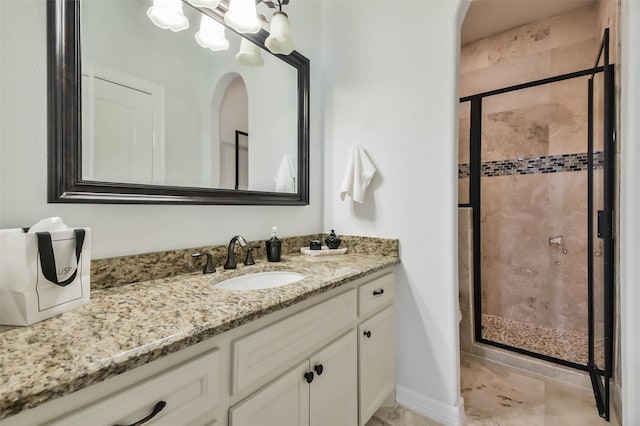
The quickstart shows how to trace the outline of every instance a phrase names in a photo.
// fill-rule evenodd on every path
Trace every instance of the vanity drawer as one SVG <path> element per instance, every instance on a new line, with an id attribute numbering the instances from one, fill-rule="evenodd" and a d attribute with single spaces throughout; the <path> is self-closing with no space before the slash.
<path id="1" fill-rule="evenodd" d="M 366 316 L 378 310 L 383 307 L 393 303 L 395 292 L 395 282 L 393 273 L 389 273 L 362 285 L 358 289 L 358 300 L 359 298 L 358 312 L 360 317 Z"/>
<path id="2" fill-rule="evenodd" d="M 163 401 L 167 404 L 149 421 L 155 425 L 188 425 L 218 405 L 220 396 L 221 380 L 220 351 L 216 349 L 150 378 L 121 392 L 88 405 L 69 415 L 60 418 L 49 424 L 57 426 L 71 426 L 128 425 L 133 424 L 150 415 Z"/>
<path id="3" fill-rule="evenodd" d="M 232 390 L 233 394 L 247 390 L 253 383 L 263 384 L 287 370 L 294 363 L 308 356 L 316 349 L 341 333 L 355 326 L 357 301 L 355 289 L 344 293 L 237 340 L 233 344 L 233 357 Z"/>

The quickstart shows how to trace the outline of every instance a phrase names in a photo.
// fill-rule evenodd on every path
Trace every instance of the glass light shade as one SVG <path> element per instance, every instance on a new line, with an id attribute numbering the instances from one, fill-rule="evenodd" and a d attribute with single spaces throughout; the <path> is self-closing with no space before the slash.
<path id="1" fill-rule="evenodd" d="M 224 18 L 226 24 L 241 33 L 257 33 L 261 28 L 261 23 L 257 16 L 256 4 L 254 0 L 230 0 L 229 9 Z"/>
<path id="2" fill-rule="evenodd" d="M 188 0 L 191 5 L 198 7 L 204 7 L 208 8 L 213 9 L 217 8 L 221 1 L 222 0 Z"/>
<path id="3" fill-rule="evenodd" d="M 201 19 L 200 30 L 195 35 L 196 42 L 202 47 L 215 51 L 227 50 L 229 47 L 229 42 L 225 36 L 224 26 L 209 16 L 203 15 Z"/>
<path id="4" fill-rule="evenodd" d="M 287 15 L 281 12 L 276 12 L 272 18 L 270 26 L 270 34 L 265 43 L 266 47 L 273 53 L 287 55 L 291 53 L 295 48 L 295 44 L 292 35 L 290 26 Z"/>
<path id="5" fill-rule="evenodd" d="M 157 26 L 163 29 L 169 29 L 175 32 L 181 31 L 189 27 L 188 19 L 184 16 L 182 6 L 182 0 L 154 0 L 152 6 L 148 9 L 147 14 L 150 20 Z"/>
<path id="6" fill-rule="evenodd" d="M 264 64 L 264 60 L 261 54 L 261 49 L 256 45 L 247 39 L 242 38 L 239 51 L 236 55 L 236 60 L 241 64 L 246 65 L 252 67 L 256 67 L 260 66 Z"/>

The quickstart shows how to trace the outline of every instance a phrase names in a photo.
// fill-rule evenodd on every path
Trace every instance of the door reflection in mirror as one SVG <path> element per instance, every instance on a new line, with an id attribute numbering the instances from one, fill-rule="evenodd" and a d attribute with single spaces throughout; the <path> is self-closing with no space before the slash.
<path id="1" fill-rule="evenodd" d="M 248 96 L 246 86 L 241 76 L 237 75 L 228 82 L 219 108 L 214 108 L 213 115 L 219 110 L 219 145 L 220 155 L 219 170 L 220 188 L 248 190 Z M 215 140 L 211 142 L 215 144 Z"/>

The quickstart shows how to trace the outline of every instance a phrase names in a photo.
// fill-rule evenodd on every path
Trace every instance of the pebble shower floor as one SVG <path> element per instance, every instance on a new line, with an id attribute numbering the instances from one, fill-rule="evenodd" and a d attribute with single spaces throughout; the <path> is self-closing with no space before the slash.
<path id="1" fill-rule="evenodd" d="M 494 315 L 482 314 L 482 321 L 483 328 L 482 335 L 484 339 L 560 359 L 583 365 L 587 365 L 588 355 L 588 337 L 587 333 L 574 332 L 548 328 L 534 325 Z"/>

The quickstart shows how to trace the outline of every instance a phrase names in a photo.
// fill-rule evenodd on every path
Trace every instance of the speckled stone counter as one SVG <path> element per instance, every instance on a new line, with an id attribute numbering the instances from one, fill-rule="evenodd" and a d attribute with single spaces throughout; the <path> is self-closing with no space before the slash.
<path id="1" fill-rule="evenodd" d="M 387 240 L 394 242 L 395 249 L 384 252 L 376 249 L 368 250 L 378 254 L 364 254 L 353 251 L 344 255 L 314 257 L 297 254 L 284 255 L 281 263 L 269 263 L 261 259 L 253 266 L 240 265 L 238 270 L 225 271 L 220 268 L 212 275 L 188 274 L 91 291 L 91 304 L 28 327 L 12 328 L 0 333 L 0 419 L 13 415 L 49 400 L 63 396 L 192 345 L 323 292 L 399 263 L 396 240 Z M 246 273 L 285 270 L 303 273 L 306 277 L 299 282 L 276 288 L 247 291 L 232 291 L 217 289 L 214 284 L 228 278 Z"/>

